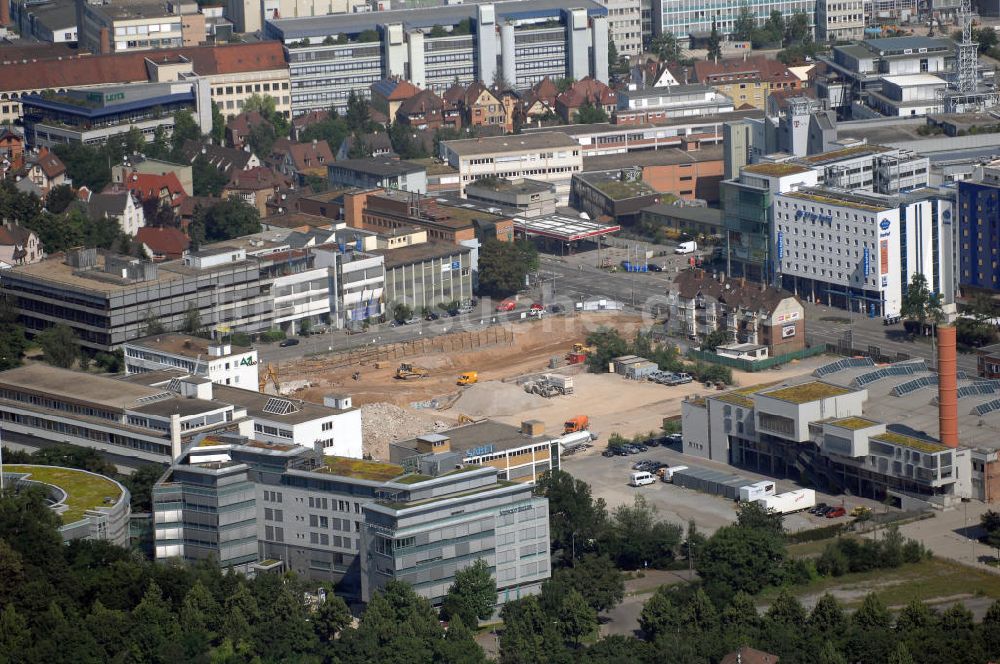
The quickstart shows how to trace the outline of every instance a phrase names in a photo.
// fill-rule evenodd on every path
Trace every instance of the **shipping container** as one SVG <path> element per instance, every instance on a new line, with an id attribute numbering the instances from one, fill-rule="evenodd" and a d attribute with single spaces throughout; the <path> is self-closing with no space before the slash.
<path id="1" fill-rule="evenodd" d="M 755 501 L 767 509 L 772 510 L 781 514 L 787 514 L 804 511 L 812 508 L 816 506 L 815 491 L 811 489 L 801 489 L 772 496 L 766 496 Z"/>

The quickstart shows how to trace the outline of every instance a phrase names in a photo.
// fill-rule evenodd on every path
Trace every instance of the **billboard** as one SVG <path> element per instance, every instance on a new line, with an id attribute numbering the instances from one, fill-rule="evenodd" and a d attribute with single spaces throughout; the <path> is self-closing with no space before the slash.
<path id="1" fill-rule="evenodd" d="M 783 339 L 788 338 L 794 337 L 796 333 L 796 329 L 794 324 L 792 325 L 787 325 L 782 328 L 782 335 L 781 335 Z"/>
<path id="2" fill-rule="evenodd" d="M 889 250 L 889 243 L 888 239 L 882 239 L 880 242 L 880 274 L 884 275 L 888 274 Z"/>

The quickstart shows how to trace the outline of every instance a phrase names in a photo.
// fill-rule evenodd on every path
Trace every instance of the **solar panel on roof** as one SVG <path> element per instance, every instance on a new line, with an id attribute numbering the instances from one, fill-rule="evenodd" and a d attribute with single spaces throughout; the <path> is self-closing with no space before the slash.
<path id="1" fill-rule="evenodd" d="M 274 397 L 267 400 L 262 410 L 265 414 L 286 415 L 297 411 L 298 409 L 292 401 L 285 399 Z"/>

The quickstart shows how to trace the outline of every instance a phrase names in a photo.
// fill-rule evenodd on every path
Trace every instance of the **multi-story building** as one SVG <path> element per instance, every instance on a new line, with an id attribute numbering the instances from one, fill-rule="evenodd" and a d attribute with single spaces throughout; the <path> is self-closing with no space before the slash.
<path id="1" fill-rule="evenodd" d="M 5 488 L 13 487 L 19 491 L 30 487 L 40 489 L 46 496 L 49 508 L 58 515 L 63 524 L 57 529 L 65 542 L 82 539 L 105 541 L 126 549 L 129 545 L 129 525 L 131 513 L 129 491 L 117 481 L 102 475 L 79 469 L 43 465 L 5 464 L 1 469 Z"/>
<path id="2" fill-rule="evenodd" d="M 995 290 L 1000 289 L 1000 234 L 995 221 L 1000 218 L 1000 163 L 995 163 L 984 169 L 982 181 L 963 181 L 958 183 L 958 232 L 959 280 L 961 284 Z"/>
<path id="3" fill-rule="evenodd" d="M 659 87 L 623 90 L 618 93 L 618 110 L 615 115 L 622 113 L 632 118 L 634 114 L 642 114 L 642 118 L 635 118 L 639 122 L 697 116 L 711 116 L 734 111 L 734 103 L 732 99 L 709 85 L 699 84 L 692 84 L 667 87 Z"/>
<path id="4" fill-rule="evenodd" d="M 77 17 L 75 3 L 41 4 L 34 3 L 29 0 L 15 0 L 10 3 L 10 18 L 23 39 L 34 38 L 41 42 L 60 44 L 71 44 L 78 42 Z"/>
<path id="5" fill-rule="evenodd" d="M 817 174 L 817 184 L 848 190 L 869 191 L 886 195 L 915 190 L 927 186 L 929 175 L 929 158 L 909 150 L 871 144 L 858 144 L 846 139 L 836 143 L 845 147 L 793 160 L 797 164 L 813 169 Z"/>
<path id="6" fill-rule="evenodd" d="M 331 14 L 347 14 L 370 11 L 369 5 L 362 0 L 228 0 L 225 11 L 226 17 L 231 19 L 237 32 L 260 33 L 268 20 L 280 18 L 319 17 Z"/>
<path id="7" fill-rule="evenodd" d="M 682 148 L 663 148 L 634 152 L 584 157 L 584 173 L 608 169 L 638 169 L 644 182 L 656 192 L 687 200 L 703 200 L 709 203 L 717 203 L 719 199 L 719 185 L 723 178 L 722 145 L 703 145 L 699 142 L 685 141 Z"/>
<path id="8" fill-rule="evenodd" d="M 458 244 L 477 240 L 484 242 L 491 237 L 505 242 L 513 240 L 513 219 L 494 210 L 483 210 L 461 205 L 457 201 L 449 205 L 435 197 L 430 197 L 394 190 L 387 190 L 382 192 L 344 193 L 344 216 L 349 227 L 387 234 L 393 234 L 415 228 L 425 231 L 429 240 Z"/>
<path id="9" fill-rule="evenodd" d="M 190 448 L 153 489 L 157 558 L 177 557 L 192 561 L 215 557 L 223 566 L 249 571 L 285 569 L 312 580 L 333 582 L 349 598 L 366 601 L 390 579 L 403 579 L 431 603 L 440 604 L 456 572 L 480 559 L 486 560 L 497 582 L 498 603 L 536 592 L 550 573 L 547 499 L 533 496 L 530 483 L 502 482 L 495 467 L 464 465 L 463 457 L 441 444 L 411 453 L 400 464 L 320 456 L 303 449 L 228 436 L 212 436 Z M 226 512 L 213 508 L 219 500 L 227 504 Z"/>
<path id="10" fill-rule="evenodd" d="M 653 0 L 652 5 L 653 34 L 673 33 L 679 37 L 706 37 L 712 32 L 713 24 L 721 35 L 730 35 L 735 28 L 741 9 L 746 4 L 738 0 L 728 0 L 715 4 L 707 3 L 702 0 Z M 767 2 L 755 3 L 751 9 L 759 25 L 763 23 L 774 10 L 780 12 L 786 22 L 796 14 L 805 14 L 809 19 L 810 27 L 813 26 L 817 0 L 768 0 Z"/>
<path id="11" fill-rule="evenodd" d="M 582 169 L 581 149 L 577 142 L 562 132 L 539 132 L 509 137 L 498 137 L 444 141 L 440 145 L 440 157 L 460 174 L 459 192 L 463 195 L 465 186 L 471 182 L 487 177 L 513 178 L 524 177 L 554 184 L 559 201 L 564 204 L 568 199 L 572 175 Z"/>
<path id="12" fill-rule="evenodd" d="M 466 185 L 465 196 L 468 200 L 498 207 L 505 213 L 527 218 L 556 213 L 556 197 L 554 189 L 551 184 L 525 178 L 511 179 L 479 180 Z"/>
<path id="13" fill-rule="evenodd" d="M 196 75 L 208 81 L 212 100 L 226 116 L 239 113 L 247 99 L 254 94 L 273 97 L 278 111 L 290 115 L 290 85 L 288 68 L 281 45 L 273 41 L 157 50 L 154 63 L 149 52 L 129 52 L 94 56 L 4 63 L 4 76 L 0 77 L 0 123 L 21 119 L 20 98 L 25 95 L 40 95 L 45 89 L 63 93 L 68 89 L 100 88 L 120 84 L 175 81 Z"/>
<path id="14" fill-rule="evenodd" d="M 693 71 L 696 82 L 713 88 L 730 99 L 733 105 L 738 108 L 748 105 L 761 110 L 765 110 L 767 96 L 774 90 L 798 90 L 801 82 L 786 66 L 779 61 L 762 56 L 742 58 L 729 58 L 716 61 L 710 60 L 699 60 L 694 63 Z"/>
<path id="15" fill-rule="evenodd" d="M 620 57 L 629 57 L 641 54 L 643 47 L 643 16 L 641 0 L 599 0 L 600 4 L 604 5 L 608 12 L 608 32 L 617 52 Z"/>
<path id="16" fill-rule="evenodd" d="M 328 178 L 331 186 L 336 188 L 389 189 L 427 194 L 427 177 L 426 168 L 418 164 L 385 157 L 364 159 L 342 159 L 327 165 Z"/>
<path id="17" fill-rule="evenodd" d="M 773 230 L 777 261 L 777 276 L 785 287 L 815 302 L 861 312 L 872 317 L 899 315 L 906 288 L 915 274 L 924 274 L 930 290 L 941 294 L 944 305 L 953 307 L 956 288 L 954 279 L 952 220 L 954 203 L 949 194 L 923 190 L 906 195 L 890 196 L 822 187 L 812 187 L 775 195 L 773 202 Z"/>
<path id="18" fill-rule="evenodd" d="M 864 37 L 864 29 L 866 25 L 864 8 L 865 0 L 816 0 L 816 40 L 822 42 L 852 42 L 861 41 Z"/>
<path id="19" fill-rule="evenodd" d="M 292 106 L 296 115 L 319 109 L 345 108 L 350 91 L 365 93 L 372 84 L 393 77 L 402 77 L 416 86 L 442 94 L 457 81 L 464 86 L 477 81 L 492 83 L 498 71 L 516 89 L 525 89 L 546 77 L 581 79 L 589 75 L 607 81 L 608 10 L 592 1 L 553 0 L 541 5 L 510 2 L 441 6 L 305 18 L 279 18 L 266 21 L 265 35 L 286 45 L 292 80 Z"/>
<path id="20" fill-rule="evenodd" d="M 154 83 L 83 89 L 70 89 L 63 93 L 21 96 L 21 103 L 28 145 L 50 147 L 67 143 L 92 145 L 104 143 L 135 128 L 142 132 L 147 141 L 152 141 L 157 130 L 172 132 L 175 112 L 181 110 L 191 110 L 196 123 L 202 127 L 211 127 L 210 87 L 205 80 L 196 79 L 192 82 Z"/>
<path id="21" fill-rule="evenodd" d="M 100 3 L 78 0 L 76 4 L 79 48 L 102 54 L 131 51 L 144 51 L 188 45 L 196 35 L 186 33 L 183 14 L 197 14 L 197 5 L 181 1 L 172 3 L 159 0 L 109 0 Z M 204 40 L 204 22 L 200 26 L 200 40 L 194 41 L 194 45 Z"/>
<path id="22" fill-rule="evenodd" d="M 175 333 L 165 333 L 128 342 L 123 345 L 126 375 L 171 369 L 206 377 L 214 383 L 236 386 L 254 390 L 258 382 L 258 362 L 256 349 L 234 345 L 229 342 L 214 342 L 190 335 Z"/>
<path id="23" fill-rule="evenodd" d="M 643 208 L 660 202 L 661 195 L 644 181 L 642 170 L 638 168 L 624 168 L 619 170 L 603 171 L 590 171 L 573 175 L 570 196 L 570 205 L 575 209 L 585 212 L 594 220 L 603 216 L 610 217 L 617 225 L 635 224 L 639 219 Z"/>
<path id="24" fill-rule="evenodd" d="M 426 309 L 432 311 L 436 310 L 438 305 L 457 301 L 465 305 L 473 299 L 473 276 L 475 255 L 471 247 L 439 241 L 434 241 L 393 248 L 378 249 L 374 253 L 384 256 L 385 280 L 385 300 L 390 307 L 399 304 L 406 304 L 417 314 Z"/>

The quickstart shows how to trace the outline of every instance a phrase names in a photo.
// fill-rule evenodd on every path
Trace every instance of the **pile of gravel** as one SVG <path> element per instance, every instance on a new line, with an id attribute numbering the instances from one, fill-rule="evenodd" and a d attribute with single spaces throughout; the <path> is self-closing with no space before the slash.
<path id="1" fill-rule="evenodd" d="M 467 415 L 489 417 L 513 415 L 542 405 L 543 398 L 525 392 L 522 387 L 512 383 L 506 383 L 498 381 L 488 381 L 475 384 L 465 389 L 450 410 Z"/>
<path id="2" fill-rule="evenodd" d="M 412 412 L 390 403 L 378 402 L 360 406 L 362 416 L 363 450 L 374 459 L 389 460 L 389 443 L 410 439 L 422 434 L 445 430 L 453 425 L 434 417 Z"/>

